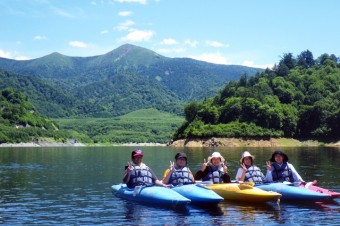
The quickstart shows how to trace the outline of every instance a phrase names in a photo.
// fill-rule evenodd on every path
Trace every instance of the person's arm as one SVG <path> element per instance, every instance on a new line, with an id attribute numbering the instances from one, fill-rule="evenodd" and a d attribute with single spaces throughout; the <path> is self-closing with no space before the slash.
<path id="1" fill-rule="evenodd" d="M 126 168 L 123 178 L 123 183 L 127 184 L 129 182 L 131 173 L 133 169 L 133 167 L 130 162 L 128 162 L 128 166 Z"/>
<path id="2" fill-rule="evenodd" d="M 207 168 L 203 171 L 201 170 L 197 171 L 194 177 L 195 180 L 200 180 L 205 177 L 208 173 L 208 168 Z"/>
<path id="3" fill-rule="evenodd" d="M 168 184 L 172 173 L 174 169 L 174 162 L 170 161 L 170 164 L 169 169 L 167 169 L 164 173 L 162 180 L 162 181 L 164 184 Z"/>
<path id="4" fill-rule="evenodd" d="M 298 173 L 293 165 L 289 163 L 287 163 L 289 168 L 292 172 L 293 177 L 295 182 L 304 182 L 304 181 L 300 175 Z"/>
<path id="5" fill-rule="evenodd" d="M 273 182 L 271 167 L 271 162 L 269 161 L 266 162 L 267 171 L 265 179 L 266 179 L 266 182 Z"/>
<path id="6" fill-rule="evenodd" d="M 224 173 L 222 176 L 223 182 L 226 183 L 231 183 L 230 175 L 228 173 Z"/>
<path id="7" fill-rule="evenodd" d="M 172 173 L 171 169 L 166 169 L 163 176 L 162 181 L 164 184 L 168 184 L 169 183 L 170 177 Z"/>
<path id="8" fill-rule="evenodd" d="M 164 184 L 162 181 L 158 180 L 158 179 L 155 173 L 149 168 L 149 170 L 152 175 L 152 179 L 156 185 L 161 186 L 168 187 L 168 185 Z"/>
<path id="9" fill-rule="evenodd" d="M 244 181 L 245 177 L 245 173 L 243 173 L 243 169 L 242 168 L 238 168 L 237 175 L 236 173 L 235 179 L 238 181 Z"/>

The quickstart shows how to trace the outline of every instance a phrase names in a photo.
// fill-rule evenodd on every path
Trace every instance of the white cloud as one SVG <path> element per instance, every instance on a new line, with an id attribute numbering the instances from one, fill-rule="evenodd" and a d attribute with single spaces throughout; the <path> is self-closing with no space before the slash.
<path id="1" fill-rule="evenodd" d="M 162 49 L 157 49 L 156 52 L 159 53 L 182 53 L 186 51 L 184 48 L 160 48 Z"/>
<path id="2" fill-rule="evenodd" d="M 43 40 L 47 39 L 47 37 L 39 35 L 37 35 L 32 39 L 37 40 Z"/>
<path id="3" fill-rule="evenodd" d="M 220 53 L 218 52 L 216 53 L 204 53 L 200 55 L 196 56 L 191 56 L 189 57 L 197 60 L 204 61 L 217 64 L 223 64 L 227 65 L 232 63 L 224 56 Z"/>
<path id="4" fill-rule="evenodd" d="M 199 42 L 195 40 L 192 40 L 188 39 L 186 40 L 185 40 L 184 44 L 187 45 L 191 46 L 192 47 L 196 47 L 197 46 Z"/>
<path id="5" fill-rule="evenodd" d="M 13 57 L 11 53 L 3 50 L 1 48 L 0 50 L 0 57 L 5 58 L 12 59 Z"/>
<path id="6" fill-rule="evenodd" d="M 80 41 L 72 41 L 68 43 L 70 44 L 69 45 L 73 47 L 84 48 L 88 47 L 89 46 L 85 43 Z"/>
<path id="7" fill-rule="evenodd" d="M 97 5 L 97 2 L 93 1 L 91 1 L 92 6 L 93 5 Z"/>
<path id="8" fill-rule="evenodd" d="M 267 68 L 271 68 L 275 65 L 271 64 L 263 65 L 258 65 L 254 63 L 255 62 L 249 60 L 245 60 L 241 65 L 251 67 L 261 68 L 265 69 Z"/>
<path id="9" fill-rule="evenodd" d="M 161 42 L 162 45 L 173 45 L 178 44 L 176 40 L 171 38 L 166 38 L 168 39 L 163 39 Z"/>
<path id="10" fill-rule="evenodd" d="M 131 26 L 135 25 L 135 22 L 131 20 L 127 20 L 124 22 L 119 24 L 116 28 L 118 31 L 121 31 L 130 29 L 130 25 Z"/>
<path id="11" fill-rule="evenodd" d="M 143 5 L 147 4 L 147 0 L 114 0 L 121 3 L 134 3 L 145 4 Z"/>
<path id="12" fill-rule="evenodd" d="M 122 11 L 118 13 L 119 16 L 123 16 L 123 17 L 131 15 L 133 13 L 130 11 Z"/>
<path id="13" fill-rule="evenodd" d="M 221 47 L 229 47 L 229 45 L 228 44 L 224 44 L 220 42 L 208 40 L 207 42 L 206 40 L 206 44 L 209 46 L 218 48 Z"/>
<path id="14" fill-rule="evenodd" d="M 102 34 L 106 34 L 110 31 L 106 30 L 102 30 L 100 33 L 100 34 L 104 35 Z"/>
<path id="15" fill-rule="evenodd" d="M 129 34 L 119 40 L 126 42 L 136 42 L 147 41 L 151 39 L 154 35 L 154 32 L 149 30 L 130 30 Z"/>
<path id="16" fill-rule="evenodd" d="M 0 49 L 0 57 L 9 59 L 22 60 L 28 60 L 29 58 L 25 56 L 19 55 L 17 53 L 13 53 Z"/>

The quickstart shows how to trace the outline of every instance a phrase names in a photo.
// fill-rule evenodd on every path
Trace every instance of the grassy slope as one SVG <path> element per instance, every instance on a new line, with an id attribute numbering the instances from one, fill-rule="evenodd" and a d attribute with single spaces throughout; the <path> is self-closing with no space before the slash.
<path id="1" fill-rule="evenodd" d="M 165 143 L 169 141 L 173 132 L 175 131 L 184 120 L 183 118 L 166 113 L 161 112 L 155 109 L 141 109 L 119 117 L 111 118 L 70 118 L 54 119 L 59 125 L 61 129 L 65 129 L 72 132 L 75 137 L 82 142 L 87 143 L 98 143 L 102 144 L 115 143 L 127 143 L 131 142 L 142 143 Z"/>

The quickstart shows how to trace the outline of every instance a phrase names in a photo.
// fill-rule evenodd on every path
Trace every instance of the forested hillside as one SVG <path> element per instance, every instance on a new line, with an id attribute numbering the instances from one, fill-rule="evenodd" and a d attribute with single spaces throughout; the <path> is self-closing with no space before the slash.
<path id="1" fill-rule="evenodd" d="M 339 59 L 334 55 L 324 54 L 314 60 L 313 54 L 307 50 L 295 57 L 290 53 L 284 55 L 278 64 L 271 70 L 267 70 L 253 77 L 243 76 L 237 81 L 231 81 L 215 96 L 201 102 L 192 102 L 185 107 L 185 116 L 186 120 L 174 135 L 174 139 L 198 137 L 272 137 L 307 138 L 339 138 L 340 130 L 340 68 Z"/>
<path id="2" fill-rule="evenodd" d="M 12 87 L 26 94 L 36 106 L 40 112 L 49 117 L 85 117 L 111 117 L 123 115 L 136 110 L 146 108 L 152 108 L 179 115 L 183 114 L 184 103 L 194 100 L 202 100 L 216 94 L 227 81 L 238 79 L 244 74 L 252 76 L 264 69 L 233 65 L 218 65 L 185 58 L 167 58 L 147 49 L 127 44 L 103 55 L 87 57 L 71 57 L 56 53 L 32 60 L 20 61 L 0 58 L 0 84 L 0 88 Z"/>
<path id="3" fill-rule="evenodd" d="M 37 112 L 36 108 L 28 100 L 27 96 L 21 93 L 10 88 L 0 90 L 0 143 L 13 142 L 11 143 L 26 142 L 31 142 L 34 138 L 38 139 L 40 137 L 50 137 L 56 140 L 63 140 L 66 136 L 64 133 L 60 132 L 54 123 L 50 120 Z"/>

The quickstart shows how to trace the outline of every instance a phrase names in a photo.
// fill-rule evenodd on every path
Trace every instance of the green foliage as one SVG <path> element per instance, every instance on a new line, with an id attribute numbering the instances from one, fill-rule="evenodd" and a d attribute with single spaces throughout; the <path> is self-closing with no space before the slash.
<path id="1" fill-rule="evenodd" d="M 282 136 L 289 137 L 318 138 L 338 138 L 340 125 L 340 65 L 337 58 L 333 55 L 324 54 L 314 61 L 312 54 L 309 50 L 303 52 L 296 58 L 291 54 L 285 54 L 278 65 L 272 70 L 267 70 L 252 77 L 242 76 L 238 82 L 230 82 L 215 96 L 200 103 L 195 103 L 194 111 L 190 113 L 188 109 L 194 109 L 192 104 L 185 107 L 188 120 L 174 133 L 174 138 L 217 136 L 238 137 L 278 137 Z"/>
<path id="2" fill-rule="evenodd" d="M 0 90 L 0 143 L 9 143 L 29 142 L 40 137 L 51 137 L 56 140 L 65 139 L 68 135 L 61 131 L 57 130 L 57 126 L 54 122 L 38 113 L 36 109 L 32 103 L 28 101 L 28 97 L 22 93 L 10 88 Z"/>
<path id="3" fill-rule="evenodd" d="M 263 70 L 262 69 L 233 65 L 218 65 L 190 59 L 176 58 L 167 58 L 147 49 L 132 45 L 126 44 L 104 55 L 88 57 L 70 57 L 55 53 L 33 60 L 19 61 L 0 58 L 0 69 L 5 70 L 0 72 L 0 89 L 10 87 L 20 91 L 28 96 L 39 112 L 51 118 L 68 117 L 111 117 L 123 115 L 136 110 L 146 108 L 153 108 L 163 111 L 183 116 L 183 108 L 185 103 L 210 97 L 217 93 L 227 81 L 237 79 L 245 73 L 251 76 Z"/>
<path id="4" fill-rule="evenodd" d="M 87 143 L 127 143 L 131 142 L 140 143 L 146 142 L 147 143 L 166 143 L 171 139 L 171 135 L 183 121 L 183 118 L 167 113 L 161 112 L 155 109 L 141 109 L 119 117 L 109 118 L 71 118 L 55 119 L 63 130 L 67 130 L 73 137 L 82 142 Z"/>

